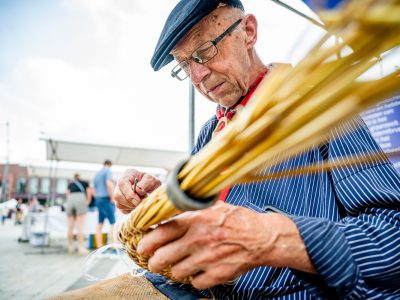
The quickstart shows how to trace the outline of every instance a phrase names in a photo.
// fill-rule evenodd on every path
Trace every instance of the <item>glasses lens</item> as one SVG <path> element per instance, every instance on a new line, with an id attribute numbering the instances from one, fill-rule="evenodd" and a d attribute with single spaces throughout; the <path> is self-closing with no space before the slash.
<path id="1" fill-rule="evenodd" d="M 218 51 L 215 45 L 210 41 L 208 41 L 195 50 L 192 54 L 192 59 L 193 57 L 194 61 L 200 64 L 203 64 L 215 57 Z"/>
<path id="2" fill-rule="evenodd" d="M 176 78 L 181 81 L 187 78 L 189 74 L 189 66 L 187 62 L 186 61 L 182 61 L 177 65 L 175 66 L 171 72 L 171 76 L 174 78 Z"/>

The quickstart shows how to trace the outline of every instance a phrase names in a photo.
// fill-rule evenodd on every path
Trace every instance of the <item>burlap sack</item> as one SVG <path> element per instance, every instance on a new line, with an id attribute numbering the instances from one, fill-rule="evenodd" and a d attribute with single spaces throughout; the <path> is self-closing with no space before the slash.
<path id="1" fill-rule="evenodd" d="M 156 289 L 144 276 L 134 277 L 128 273 L 111 279 L 99 282 L 87 287 L 67 292 L 48 298 L 48 300 L 79 300 L 83 299 L 100 300 L 134 299 L 138 299 L 142 300 L 146 299 L 153 300 L 167 300 L 168 298 Z"/>

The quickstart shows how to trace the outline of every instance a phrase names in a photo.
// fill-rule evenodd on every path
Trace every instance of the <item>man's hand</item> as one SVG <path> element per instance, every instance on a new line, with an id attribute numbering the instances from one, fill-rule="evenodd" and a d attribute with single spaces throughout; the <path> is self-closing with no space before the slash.
<path id="1" fill-rule="evenodd" d="M 218 203 L 214 206 L 200 211 L 184 213 L 167 223 L 160 225 L 156 229 L 145 235 L 139 244 L 138 251 L 140 255 L 151 255 L 148 264 L 150 271 L 159 272 L 168 266 L 173 264 L 172 275 L 179 280 L 193 275 L 192 285 L 196 288 L 203 289 L 227 282 L 255 267 L 259 266 L 290 267 L 309 272 L 315 272 L 296 227 L 292 220 L 282 215 L 273 213 L 265 214 L 260 214 L 243 207 L 237 207 L 224 203 Z"/>
<path id="2" fill-rule="evenodd" d="M 140 203 L 142 199 L 146 197 L 148 193 L 150 193 L 161 185 L 161 182 L 155 177 L 145 173 L 138 171 L 134 169 L 130 169 L 125 172 L 123 177 L 119 181 L 118 179 L 117 185 L 114 191 L 114 198 L 116 205 L 122 212 L 126 214 L 130 212 Z M 135 191 L 134 189 L 135 185 L 135 181 L 137 181 Z"/>

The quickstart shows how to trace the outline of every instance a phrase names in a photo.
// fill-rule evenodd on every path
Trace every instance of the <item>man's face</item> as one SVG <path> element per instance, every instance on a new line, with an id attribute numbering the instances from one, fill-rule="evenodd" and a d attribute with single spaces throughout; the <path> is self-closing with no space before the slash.
<path id="1" fill-rule="evenodd" d="M 251 83 L 249 81 L 251 62 L 249 54 L 249 48 L 246 44 L 246 32 L 243 28 L 244 19 L 234 31 L 217 44 L 218 54 L 212 59 L 204 64 L 195 63 L 192 58 L 189 60 L 191 81 L 198 91 L 210 100 L 225 107 L 231 107 L 238 101 L 241 96 L 246 94 Z M 237 20 L 241 17 L 236 17 L 231 14 L 229 8 L 219 8 L 215 10 L 192 29 L 181 41 L 175 48 L 173 52 L 175 58 L 178 62 L 189 57 L 194 50 L 207 41 L 213 40 L 222 33 Z"/>

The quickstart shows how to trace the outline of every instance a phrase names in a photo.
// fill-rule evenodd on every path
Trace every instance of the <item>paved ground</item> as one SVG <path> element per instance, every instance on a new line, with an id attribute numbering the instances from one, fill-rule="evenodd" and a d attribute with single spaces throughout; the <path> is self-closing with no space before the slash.
<path id="1" fill-rule="evenodd" d="M 88 281 L 83 278 L 83 269 L 85 257 L 67 254 L 66 239 L 51 240 L 51 247 L 45 248 L 40 248 L 34 247 L 28 243 L 19 243 L 18 239 L 21 235 L 22 230 L 20 226 L 14 226 L 10 220 L 7 220 L 5 225 L 0 225 L 0 300 L 11 299 L 21 300 L 24 299 L 44 299 L 50 296 L 66 291 L 89 285 L 93 283 Z M 89 274 L 98 278 L 109 278 L 118 274 L 128 272 L 128 268 L 124 262 L 116 256 L 112 256 L 112 258 L 106 257 L 97 258 L 90 267 Z"/>

